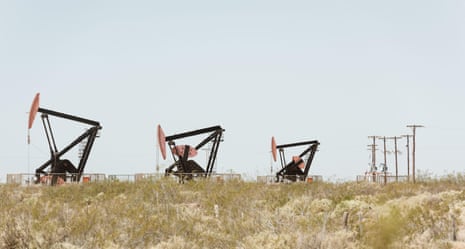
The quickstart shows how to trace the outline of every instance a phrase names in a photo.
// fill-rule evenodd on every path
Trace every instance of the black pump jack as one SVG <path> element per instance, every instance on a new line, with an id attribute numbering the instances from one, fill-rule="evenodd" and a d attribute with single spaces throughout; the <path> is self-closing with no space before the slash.
<path id="1" fill-rule="evenodd" d="M 102 128 L 99 123 L 99 122 L 71 115 L 42 108 L 38 108 L 38 112 L 40 112 L 43 125 L 48 142 L 51 155 L 50 159 L 36 169 L 36 177 L 35 182 L 39 184 L 42 176 L 52 175 L 51 185 L 55 185 L 60 181 L 58 180 L 66 181 L 66 174 L 71 173 L 71 181 L 75 182 L 79 182 L 87 162 L 88 158 L 96 137 L 98 137 L 98 131 Z M 49 118 L 49 115 L 74 121 L 86 124 L 91 126 L 72 142 L 61 150 L 58 150 Z M 86 146 L 83 149 L 79 163 L 77 167 L 74 166 L 72 162 L 66 159 L 61 159 L 62 156 L 81 142 L 87 138 Z M 50 166 L 50 170 L 48 173 L 45 169 Z"/>
<path id="2" fill-rule="evenodd" d="M 181 182 L 192 179 L 194 177 L 209 177 L 212 173 L 216 158 L 220 142 L 221 142 L 224 130 L 221 126 L 214 126 L 210 127 L 168 136 L 165 139 L 169 146 L 175 162 L 165 170 L 165 175 L 169 175 L 172 174 L 179 177 Z M 196 162 L 193 160 L 188 160 L 190 150 L 197 151 L 210 142 L 212 142 L 208 159 L 207 165 L 204 169 Z M 200 135 L 205 133 L 211 133 L 210 135 L 195 146 L 184 145 L 182 149 L 185 150 L 181 153 L 175 143 L 175 140 L 188 137 Z"/>
<path id="3" fill-rule="evenodd" d="M 280 145 L 276 145 L 276 150 L 279 150 L 280 161 L 282 166 L 282 169 L 276 173 L 276 182 L 281 182 L 285 179 L 292 181 L 305 181 L 308 175 L 315 154 L 320 143 L 316 140 L 311 140 L 313 141 L 309 141 Z M 284 148 L 300 146 L 304 145 L 309 145 L 297 158 L 292 160 L 286 164 L 286 161 L 284 153 Z M 307 154 L 308 158 L 306 162 L 302 159 Z M 305 167 L 302 169 L 300 166 L 305 163 Z"/>

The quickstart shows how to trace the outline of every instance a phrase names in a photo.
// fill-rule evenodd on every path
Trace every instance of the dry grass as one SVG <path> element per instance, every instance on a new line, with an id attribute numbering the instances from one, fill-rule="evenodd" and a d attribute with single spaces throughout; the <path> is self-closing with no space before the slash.
<path id="1" fill-rule="evenodd" d="M 180 184 L 170 180 L 131 183 L 117 182 L 107 182 L 55 187 L 24 187 L 9 185 L 0 185 L 0 217 L 0 243 L 0 248 L 194 248 L 322 248 L 334 249 L 341 248 L 461 248 L 465 242 L 465 178 L 459 174 L 413 184 L 403 183 L 384 186 L 364 183 L 326 183 L 266 184 L 236 181 L 220 183 L 209 181 L 196 181 Z"/>

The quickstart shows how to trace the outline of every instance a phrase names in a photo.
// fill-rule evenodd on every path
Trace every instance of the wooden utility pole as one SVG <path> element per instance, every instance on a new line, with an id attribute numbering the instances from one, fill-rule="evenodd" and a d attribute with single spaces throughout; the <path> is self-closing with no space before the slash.
<path id="1" fill-rule="evenodd" d="M 394 154 L 395 152 L 395 160 L 396 176 L 396 182 L 398 182 L 398 159 L 397 155 L 398 153 L 397 144 L 397 140 L 403 138 L 401 137 L 393 136 L 395 137 L 390 137 L 387 139 L 394 139 L 395 149 Z"/>
<path id="2" fill-rule="evenodd" d="M 406 146 L 407 150 L 407 176 L 408 176 L 407 180 L 409 183 L 410 179 L 410 141 L 409 143 L 410 139 L 409 138 L 413 136 L 411 135 L 402 135 L 402 137 L 406 137 L 407 138 L 407 142 Z"/>
<path id="3" fill-rule="evenodd" d="M 407 125 L 408 128 L 412 128 L 413 132 L 413 139 L 412 156 L 412 169 L 413 183 L 415 183 L 415 159 L 416 143 L 415 144 L 416 138 L 416 128 L 421 128 L 425 126 L 421 125 L 417 125 L 413 124 L 415 125 Z"/>
<path id="4" fill-rule="evenodd" d="M 370 136 L 367 138 L 373 139 L 373 143 L 370 145 L 368 146 L 371 146 L 372 156 L 372 166 L 371 168 L 373 172 L 373 170 L 376 166 L 376 136 Z"/>
<path id="5" fill-rule="evenodd" d="M 386 152 L 387 154 L 386 145 L 386 137 L 384 136 L 382 137 L 378 137 L 378 138 L 383 140 L 384 146 L 384 166 L 382 170 L 384 173 L 384 184 L 388 183 L 387 182 L 387 167 Z"/>
<path id="6" fill-rule="evenodd" d="M 369 136 L 367 137 L 373 140 L 373 143 L 370 145 L 368 146 L 371 146 L 372 156 L 372 161 L 371 170 L 370 168 L 372 174 L 373 180 L 373 182 L 376 182 L 376 138 L 378 137 L 374 136 Z"/>

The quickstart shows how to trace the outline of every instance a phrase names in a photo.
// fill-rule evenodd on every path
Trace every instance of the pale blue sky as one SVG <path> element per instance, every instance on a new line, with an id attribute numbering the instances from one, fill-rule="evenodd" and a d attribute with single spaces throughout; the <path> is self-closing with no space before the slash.
<path id="1" fill-rule="evenodd" d="M 40 91 L 42 107 L 101 121 L 103 129 L 90 156 L 86 171 L 113 174 L 151 173 L 155 171 L 156 157 L 156 125 L 161 124 L 167 135 L 219 124 L 226 129 L 224 143 L 219 147 L 218 172 L 232 171 L 253 177 L 270 173 L 270 138 L 275 136 L 279 144 L 317 139 L 322 143 L 310 171 L 326 178 L 352 180 L 368 168 L 370 135 L 392 136 L 410 133 L 406 125 L 414 123 L 425 125 L 417 134 L 417 169 L 440 175 L 449 172 L 464 172 L 465 159 L 461 154 L 465 149 L 465 69 L 465 2 L 459 1 L 165 1 L 0 1 L 0 82 L 2 86 L 2 138 L 0 142 L 0 180 L 4 180 L 7 173 L 32 172 L 49 158 L 48 149 L 40 122 L 36 122 L 31 132 L 32 145 L 26 145 L 27 112 L 35 93 Z M 52 119 L 59 145 L 64 146 L 81 133 L 83 128 L 71 122 Z M 405 153 L 399 156 L 400 173 L 406 174 L 405 140 L 401 140 L 398 145 Z M 388 159 L 388 167 L 393 170 L 393 154 Z M 172 161 L 161 161 L 161 169 L 166 168 Z M 201 157 L 197 160 L 204 165 Z"/>

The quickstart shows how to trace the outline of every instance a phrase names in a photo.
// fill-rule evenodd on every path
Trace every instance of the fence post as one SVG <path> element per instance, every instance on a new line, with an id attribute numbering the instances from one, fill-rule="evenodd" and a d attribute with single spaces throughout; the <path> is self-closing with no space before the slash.
<path id="1" fill-rule="evenodd" d="M 343 214 L 343 228 L 347 230 L 348 230 L 348 224 L 349 212 L 345 211 Z"/>
<path id="2" fill-rule="evenodd" d="M 451 213 L 450 217 L 452 221 L 452 228 L 450 234 L 450 240 L 455 241 L 457 240 L 456 231 L 456 220 L 454 215 L 452 214 Z"/>
<path id="3" fill-rule="evenodd" d="M 361 238 L 363 230 L 362 222 L 363 218 L 362 216 L 362 212 L 359 212 L 358 217 L 359 215 L 359 234 Z"/>

